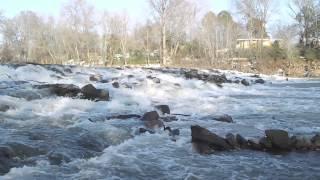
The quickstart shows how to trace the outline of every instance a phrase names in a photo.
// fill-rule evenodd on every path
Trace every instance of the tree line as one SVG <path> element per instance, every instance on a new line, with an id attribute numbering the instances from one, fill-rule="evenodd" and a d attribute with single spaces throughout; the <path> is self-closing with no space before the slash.
<path id="1" fill-rule="evenodd" d="M 271 38 L 271 33 L 267 31 L 267 24 L 275 12 L 274 0 L 236 0 L 236 12 L 223 11 L 216 14 L 212 12 L 202 12 L 196 0 L 148 0 L 150 15 L 144 23 L 133 24 L 131 19 L 125 12 L 119 13 L 111 13 L 107 11 L 99 14 L 93 5 L 85 0 L 71 0 L 61 8 L 60 17 L 42 17 L 31 11 L 24 11 L 12 18 L 8 18 L 0 15 L 0 23 L 1 45 L 0 57 L 2 62 L 29 62 L 62 64 L 68 62 L 75 64 L 106 65 L 137 63 L 160 63 L 165 65 L 175 63 L 181 64 L 203 62 L 213 66 L 229 59 L 238 57 L 260 59 L 273 58 L 291 59 L 302 56 L 309 59 L 320 59 L 320 0 L 291 0 L 288 7 L 295 23 L 288 25 L 280 25 L 274 28 L 273 36 L 281 40 L 270 47 L 264 47 L 261 40 L 254 48 L 244 49 L 237 49 L 238 39 L 261 39 Z"/>

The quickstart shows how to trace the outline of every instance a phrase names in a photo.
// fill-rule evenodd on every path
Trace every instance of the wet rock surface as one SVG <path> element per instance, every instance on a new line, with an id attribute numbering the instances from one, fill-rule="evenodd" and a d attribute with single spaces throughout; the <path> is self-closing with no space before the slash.
<path id="1" fill-rule="evenodd" d="M 296 150 L 300 151 L 302 150 L 306 152 L 311 151 L 316 151 L 317 149 L 319 137 L 320 136 L 316 135 L 310 139 L 311 138 L 293 136 L 290 138 L 287 131 L 275 129 L 265 130 L 265 137 L 257 138 L 246 139 L 239 134 L 235 135 L 231 133 L 228 133 L 225 138 L 222 137 L 202 127 L 198 126 L 191 126 L 191 130 L 192 142 L 196 144 L 195 146 L 197 151 L 202 154 L 211 154 L 217 151 L 228 151 L 234 149 L 240 150 L 241 149 L 248 149 L 256 151 L 265 151 L 273 153 L 277 153 L 294 151 Z"/>

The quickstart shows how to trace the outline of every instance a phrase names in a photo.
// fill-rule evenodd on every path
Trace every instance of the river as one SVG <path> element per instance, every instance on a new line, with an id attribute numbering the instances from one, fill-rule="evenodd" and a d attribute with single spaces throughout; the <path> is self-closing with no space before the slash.
<path id="1" fill-rule="evenodd" d="M 320 79 L 292 79 L 288 81 L 276 76 L 261 76 L 266 80 L 266 84 L 253 84 L 249 86 L 234 83 L 224 84 L 222 88 L 216 85 L 198 80 L 187 80 L 179 74 L 162 72 L 150 69 L 138 68 L 116 69 L 51 66 L 30 65 L 21 66 L 0 65 L 0 106 L 6 105 L 6 109 L 0 112 L 0 146 L 24 145 L 24 149 L 31 148 L 28 154 L 22 154 L 8 173 L 4 173 L 0 178 L 5 180 L 66 179 L 210 179 L 320 179 L 319 152 L 300 153 L 296 152 L 279 155 L 247 150 L 220 152 L 210 155 L 200 155 L 192 148 L 190 130 L 190 125 L 200 125 L 222 136 L 228 133 L 238 133 L 248 138 L 260 137 L 264 135 L 264 130 L 272 128 L 287 130 L 291 135 L 310 136 L 320 132 Z M 173 114 L 184 114 L 189 116 L 177 116 L 178 121 L 165 123 L 169 126 L 180 130 L 180 134 L 174 142 L 165 131 L 159 130 L 154 134 L 137 135 L 138 128 L 143 126 L 139 119 L 107 120 L 106 116 L 125 114 L 141 114 L 154 110 L 155 105 L 168 104 Z M 74 98 L 53 96 L 33 87 L 38 84 L 50 84 L 59 83 L 73 84 L 81 87 L 90 83 L 99 88 L 109 90 L 111 100 L 106 102 L 97 102 Z M 120 83 L 120 88 L 114 88 L 111 83 L 94 82 L 89 80 L 91 74 L 100 74 L 103 79 L 116 80 Z M 227 114 L 233 117 L 235 123 L 214 122 L 209 116 Z M 253 79 L 250 74 L 228 71 L 222 71 L 230 79 L 240 78 Z M 160 79 L 162 83 L 156 83 L 146 77 L 151 75 Z M 60 156 L 61 163 L 53 164 Z"/>

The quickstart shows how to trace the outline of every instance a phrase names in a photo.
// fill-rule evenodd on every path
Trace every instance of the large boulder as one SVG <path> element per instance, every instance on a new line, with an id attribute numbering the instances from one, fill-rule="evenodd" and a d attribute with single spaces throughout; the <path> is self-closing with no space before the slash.
<path id="1" fill-rule="evenodd" d="M 161 111 L 162 114 L 170 114 L 170 109 L 168 105 L 159 105 L 155 106 L 156 108 L 157 109 L 160 111 Z"/>
<path id="2" fill-rule="evenodd" d="M 91 84 L 89 84 L 85 86 L 81 89 L 82 97 L 82 98 L 91 100 L 104 101 L 108 101 L 109 99 L 109 92 L 106 90 L 101 89 L 97 89 Z"/>
<path id="3" fill-rule="evenodd" d="M 191 131 L 192 141 L 193 143 L 197 143 L 206 144 L 208 147 L 218 151 L 229 150 L 233 148 L 227 143 L 225 139 L 217 135 L 202 127 L 198 126 L 191 126 Z"/>
<path id="4" fill-rule="evenodd" d="M 265 133 L 268 141 L 269 140 L 271 142 L 272 146 L 272 150 L 290 150 L 290 139 L 288 134 L 289 133 L 283 130 L 273 129 L 269 129 L 271 130 L 266 130 Z"/>
<path id="5" fill-rule="evenodd" d="M 248 142 L 244 137 L 239 134 L 236 135 L 236 140 L 240 147 L 243 148 L 248 148 Z"/>
<path id="6" fill-rule="evenodd" d="M 147 128 L 152 129 L 160 128 L 164 126 L 163 122 L 160 120 L 159 119 L 160 117 L 158 113 L 156 112 L 158 111 L 153 111 L 145 113 L 141 119 L 144 123 L 144 124 Z"/>
<path id="7" fill-rule="evenodd" d="M 229 132 L 226 136 L 226 138 L 225 138 L 227 142 L 231 147 L 232 145 L 232 148 L 239 148 L 240 146 L 237 141 L 236 138 L 236 136 L 234 134 L 230 133 Z"/>
<path id="8" fill-rule="evenodd" d="M 270 141 L 271 140 L 265 137 L 264 137 L 260 139 L 259 143 L 262 147 L 264 149 L 268 149 L 266 150 L 272 149 L 272 142 Z"/>

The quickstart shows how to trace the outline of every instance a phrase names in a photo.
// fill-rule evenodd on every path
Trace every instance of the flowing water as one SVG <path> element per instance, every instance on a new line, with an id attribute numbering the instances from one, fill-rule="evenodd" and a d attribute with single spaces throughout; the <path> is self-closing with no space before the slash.
<path id="1" fill-rule="evenodd" d="M 248 87 L 238 84 L 223 84 L 223 88 L 198 80 L 188 80 L 178 74 L 138 68 L 118 69 L 86 68 L 75 67 L 27 65 L 23 66 L 0 65 L 0 106 L 5 105 L 10 109 L 0 112 L 0 145 L 22 144 L 33 148 L 32 152 L 0 179 L 21 179 L 25 180 L 42 179 L 48 180 L 57 179 L 191 179 L 320 179 L 320 152 L 300 153 L 295 152 L 282 155 L 276 155 L 246 150 L 216 153 L 212 155 L 200 155 L 192 149 L 190 125 L 200 125 L 222 136 L 228 133 L 238 133 L 246 137 L 262 137 L 265 129 L 275 128 L 287 130 L 291 135 L 313 135 L 320 132 L 320 80 L 294 79 L 287 81 L 273 76 L 262 76 L 268 82 L 263 85 L 254 84 Z M 139 119 L 118 120 L 106 120 L 107 116 L 126 114 L 142 114 L 154 110 L 154 105 L 169 104 L 172 113 L 190 115 L 188 116 L 177 116 L 178 120 L 165 124 L 171 127 L 180 129 L 180 135 L 175 141 L 161 130 L 154 134 L 137 135 L 138 128 L 144 126 Z M 81 87 L 90 83 L 98 88 L 110 90 L 111 101 L 101 102 L 53 96 L 44 91 L 35 89 L 33 85 L 45 84 L 62 83 L 73 84 Z M 105 79 L 117 78 L 121 86 L 119 89 L 113 88 L 111 83 L 99 83 L 88 80 L 91 74 L 100 74 Z M 211 120 L 208 116 L 227 114 L 232 116 L 235 122 L 230 124 Z M 244 77 L 250 79 L 248 74 L 224 71 L 228 78 Z M 62 157 L 62 163 L 54 165 L 51 160 L 57 156 Z M 162 82 L 158 84 L 147 78 L 148 74 L 158 78 Z"/>

